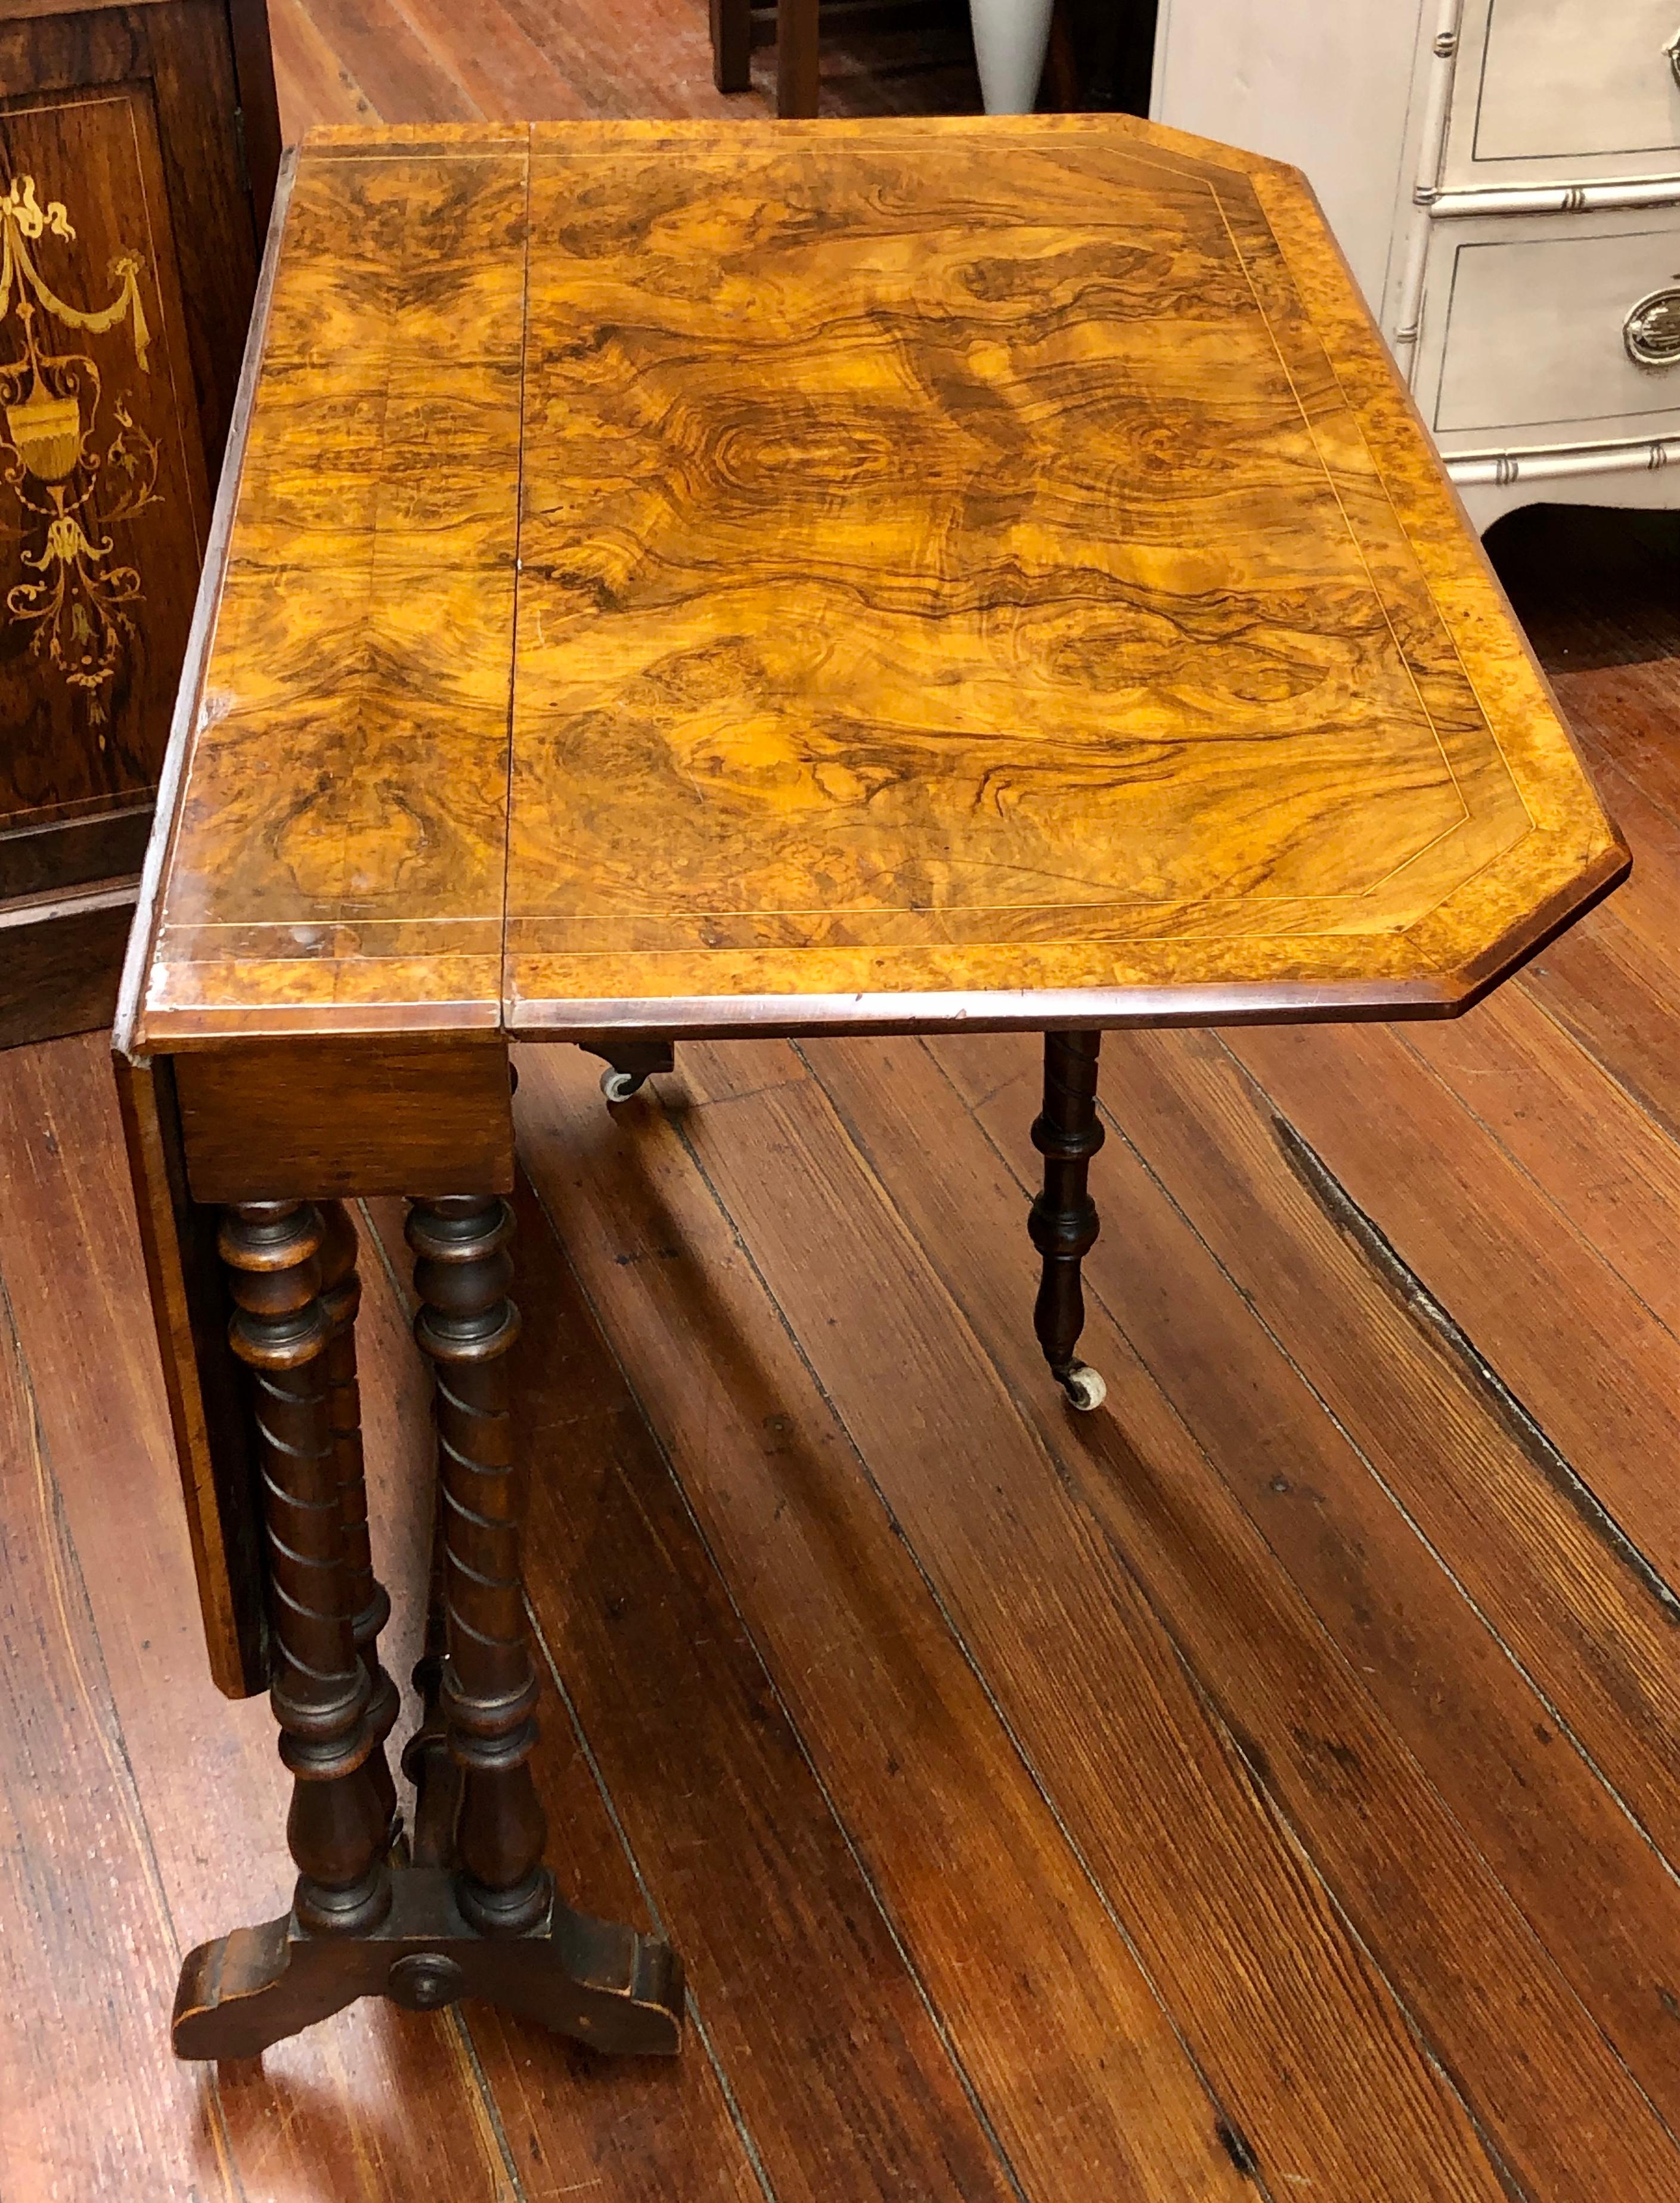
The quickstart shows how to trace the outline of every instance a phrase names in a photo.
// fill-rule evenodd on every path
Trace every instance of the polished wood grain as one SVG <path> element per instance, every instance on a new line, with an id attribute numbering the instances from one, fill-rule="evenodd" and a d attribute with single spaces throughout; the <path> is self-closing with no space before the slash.
<path id="1" fill-rule="evenodd" d="M 237 1199 L 260 1185 L 268 1197 L 450 1194 L 469 1185 L 492 1192 L 511 1189 L 514 1166 L 508 1057 L 503 1046 L 386 1044 L 374 1052 L 325 1041 L 302 1059 L 284 1043 L 259 1040 L 235 1051 L 188 1053 L 172 1060 L 187 1178 L 193 1198 L 203 1204 Z"/>
<path id="2" fill-rule="evenodd" d="M 249 1026 L 425 1024 L 496 1027 L 504 836 L 507 704 L 516 536 L 511 497 L 518 467 L 525 133 L 510 128 L 427 157 L 425 133 L 406 133 L 416 151 L 306 166 L 294 186 L 245 457 L 245 482 L 267 486 L 236 515 L 215 617 L 217 654 L 197 701 L 198 737 L 186 761 L 158 938 L 159 1012 L 233 991 Z M 192 853 L 205 836 L 226 850 L 226 864 L 201 870 Z M 378 326 L 377 357 L 358 351 L 353 333 Z M 341 374 L 315 362 L 344 354 Z"/>
<path id="3" fill-rule="evenodd" d="M 216 614 L 185 726 L 171 864 L 150 924 L 134 1044 L 179 1048 L 236 1034 L 481 1028 L 557 1034 L 1329 1016 L 1458 1009 L 1620 876 L 1624 856 L 1302 185 L 1290 170 L 1117 118 L 734 128 L 655 123 L 324 132 L 305 151 L 278 269 Z"/>
<path id="4" fill-rule="evenodd" d="M 1021 1692 L 1059 1626 L 978 1657 L 927 1587 L 940 1560 L 881 1505 L 872 1476 L 888 1469 L 933 1392 L 974 1385 L 973 1332 L 940 1282 L 973 1262 L 952 1228 L 976 1202 L 1007 1296 L 1005 1392 L 1042 1387 L 1023 1316 L 1035 1277 L 1018 1227 L 1030 1187 L 1037 1051 L 1024 1042 L 971 1058 L 997 1187 L 964 1133 L 925 1178 L 952 1201 L 915 1219 L 935 1320 L 884 1411 L 841 1417 L 805 1357 L 888 1323 L 846 1246 L 823 1247 L 828 1295 L 799 1332 L 760 1282 L 758 1236 L 710 1167 L 737 1144 L 791 1208 L 806 1198 L 802 1159 L 768 1149 L 751 1105 L 809 1070 L 793 1052 L 762 1044 L 680 1052 L 676 1076 L 610 1113 L 595 1088 L 598 1065 L 547 1049 L 520 1097 L 521 1142 L 565 1243 L 522 1194 L 522 1299 L 538 1369 L 527 1392 L 539 1643 L 565 1685 L 533 1766 L 569 1880 L 603 1910 L 679 1936 L 703 2029 L 689 2056 L 607 2066 L 483 2007 L 433 2019 L 356 2006 L 255 2064 L 187 2073 L 157 2023 L 178 1952 L 256 1894 L 277 1906 L 289 1879 L 266 1710 L 215 1700 L 204 1669 L 115 1119 L 91 1043 L 22 1050 L 0 1063 L 1 1276 L 25 1391 L 1 1448 L 0 1601 L 9 1626 L 0 1796 L 21 1841 L 5 1853 L 0 2111 L 8 2202 L 103 2195 L 432 2195 L 469 2203 L 1022 2195 L 1286 2196 L 1334 2190 L 1347 2158 L 1317 2139 L 1329 2076 L 1263 2027 L 1242 2113 L 1212 2094 L 1181 2044 L 1223 2041 L 1230 1982 L 1219 1964 L 1183 1964 L 1164 1989 L 1130 1941 L 1131 1908 L 1171 1910 L 1179 1884 L 1215 1869 L 1194 1816 L 1175 1831 L 1174 1893 L 1094 1877 L 1059 1820 L 1062 1770 L 1091 1756 L 1076 1722 L 1046 1771 L 1029 1763 L 995 1709 Z M 1369 1818 L 1381 1847 L 1410 1841 L 1416 1804 L 1435 1786 L 1671 2128 L 1675 1937 L 1655 1898 L 1677 1859 L 1671 1624 L 1659 1582 L 1605 1529 L 1586 1495 L 1613 1482 L 1621 1503 L 1661 1506 L 1671 1447 L 1659 1404 L 1680 1395 L 1672 1003 L 1680 1003 L 1661 901 L 1644 889 L 1677 877 L 1656 828 L 1674 804 L 1671 724 L 1679 708 L 1673 561 L 1596 563 L 1577 526 L 1533 532 L 1535 566 L 1500 566 L 1636 845 L 1639 871 L 1620 894 L 1473 1018 L 1412 1028 L 1429 1076 L 1401 1078 L 1404 1117 L 1426 1111 L 1427 1138 L 1367 1122 L 1368 1081 L 1404 1064 L 1359 1057 L 1313 1132 L 1499 1373 L 1549 1424 L 1527 1431 L 1288 1162 L 1273 1096 L 1220 1045 L 1170 1035 L 1105 1042 L 1105 1086 L 1119 1123 L 1091 1170 L 1105 1233 L 1087 1268 L 1099 1324 L 1111 1305 L 1196 1442 L 1150 1419 L 1143 1450 L 1198 1491 L 1211 1466 L 1255 1516 L 1288 1574 L 1413 1757 L 1387 1757 Z M 712 102 L 699 0 L 439 10 L 281 0 L 280 59 L 293 126 L 472 97 L 453 57 L 520 53 L 532 32 L 576 99 L 683 112 Z M 399 1678 L 419 1650 L 427 1528 L 426 1388 L 392 1281 L 365 1250 L 361 1375 L 377 1557 L 397 1603 L 388 1663 Z M 1535 2203 L 1648 2203 L 1680 2181 L 1600 2163 L 1545 2029 L 1513 1999 L 1490 2023 L 1529 2053 L 1504 2100 L 1532 2133 L 1554 2138 L 1562 2162 L 1506 2183 Z M 1387 2126 L 1406 2070 L 1386 2036 L 1366 2036 L 1356 2142 L 1405 2196 L 1479 2192 L 1459 2147 L 1406 2155 L 1417 2129 Z M 1237 1861 L 1237 1917 L 1263 1922 L 1280 1863 L 1321 1846 L 1280 1804 L 1258 1755 L 1243 1766 L 1282 1840 Z M 844 1050 L 822 1077 L 891 1121 L 894 1083 L 914 1079 L 873 1045 Z M 825 60 L 824 101 L 923 98 L 924 77 L 878 82 Z M 1224 1652 L 1212 1636 L 1179 1655 L 1210 1704 L 1229 1704 Z M 1488 2087 L 1476 2035 L 1459 2036 L 1452 2082 L 1479 2107 Z M 1012 1551 L 1003 1592 L 1023 1616 L 1067 1586 L 1025 1578 Z M 1008 2168 L 987 2174 L 981 2126 L 961 2123 L 971 2078 Z M 996 1507 L 989 1457 L 964 1489 L 971 1513 Z M 1344 1042 L 1328 1033 L 1306 1060 L 1298 1094 Z M 866 1160 L 861 1200 L 902 1218 Z M 1128 1551 L 1147 1597 L 1160 1548 Z M 401 1261 L 401 1220 L 380 1203 L 381 1235 Z M 1306 1978 L 1281 1970 L 1282 1999 L 1309 2005 Z M 1104 1673 L 1130 1722 L 1130 1670 Z"/>

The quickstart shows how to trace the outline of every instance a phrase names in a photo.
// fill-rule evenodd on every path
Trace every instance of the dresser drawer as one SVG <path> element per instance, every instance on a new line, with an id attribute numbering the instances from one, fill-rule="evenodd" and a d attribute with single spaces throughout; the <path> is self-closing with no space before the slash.
<path id="1" fill-rule="evenodd" d="M 1622 438 L 1651 433 L 1672 434 L 1680 418 L 1680 356 L 1670 364 L 1641 364 L 1630 351 L 1630 316 L 1636 344 L 1654 363 L 1680 336 L 1680 209 L 1565 217 L 1535 216 L 1440 224 L 1431 243 L 1416 389 L 1441 448 L 1449 451 Z"/>
<path id="2" fill-rule="evenodd" d="M 1671 171 L 1680 162 L 1680 86 L 1669 50 L 1680 31 L 1680 0 L 1482 0 L 1468 8 L 1454 87 L 1446 180 L 1449 186 L 1530 183 L 1542 177 L 1576 180 Z"/>

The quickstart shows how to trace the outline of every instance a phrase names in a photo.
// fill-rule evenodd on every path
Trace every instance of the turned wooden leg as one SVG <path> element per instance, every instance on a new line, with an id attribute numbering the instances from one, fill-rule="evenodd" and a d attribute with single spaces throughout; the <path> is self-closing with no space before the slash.
<path id="1" fill-rule="evenodd" d="M 1029 1235 L 1042 1260 L 1041 1279 L 1035 1308 L 1035 1331 L 1052 1372 L 1077 1409 L 1095 1409 L 1106 1395 L 1099 1374 L 1076 1359 L 1076 1350 L 1085 1320 L 1080 1265 L 1098 1236 L 1099 1218 L 1088 1190 L 1089 1162 L 1104 1143 L 1104 1130 L 1096 1112 L 1099 1032 L 1050 1032 L 1045 1035 L 1044 1108 L 1032 1127 L 1033 1142 L 1046 1159 L 1044 1189 L 1031 1205 Z"/>
<path id="2" fill-rule="evenodd" d="M 519 1548 L 524 1501 L 524 1469 L 513 1459 L 505 1357 L 518 1335 L 518 1313 L 510 1300 L 512 1212 L 499 1196 L 458 1196 L 414 1202 L 407 1226 L 420 1301 L 416 1337 L 433 1365 L 443 1531 L 445 1643 L 440 1694 L 450 1751 L 463 1777 L 456 1834 L 460 1905 L 466 1917 L 486 1934 L 523 1934 L 547 1916 L 552 1881 L 541 1861 L 546 1829 L 528 1761 L 536 1738 L 537 1682 L 526 1639 Z"/>
<path id="3" fill-rule="evenodd" d="M 752 35 L 752 0 L 710 0 L 710 21 L 714 82 L 720 93 L 736 93 L 749 91 Z"/>
<path id="4" fill-rule="evenodd" d="M 681 1964 L 664 1943 L 560 1904 L 542 1858 L 545 1826 L 528 1768 L 537 1688 L 524 1634 L 517 1544 L 522 1491 L 510 1446 L 504 1357 L 518 1326 L 508 1294 L 510 1214 L 496 1198 L 417 1202 L 409 1226 L 423 1305 L 416 1327 L 435 1366 L 442 1510 L 441 1645 L 428 1639 L 428 1721 L 404 1762 L 421 1781 L 414 1864 L 388 1865 L 389 1781 L 378 1778 L 388 1687 L 374 1645 L 386 1604 L 370 1573 L 351 1361 L 339 1354 L 337 1393 L 328 1371 L 354 1312 L 353 1248 L 347 1219 L 300 1201 L 246 1203 L 229 1212 L 221 1242 L 239 1308 L 230 1333 L 234 1352 L 253 1369 L 267 1515 L 275 1651 L 274 1701 L 296 1791 L 287 1831 L 300 1872 L 291 1914 L 200 1946 L 186 1959 L 175 2005 L 174 2045 L 186 2058 L 247 2058 L 368 1993 L 420 2011 L 480 1995 L 604 2050 L 670 2054 L 680 2046 L 683 1987 Z M 440 1792 L 428 1781 L 442 1757 L 450 1779 Z"/>
<path id="5" fill-rule="evenodd" d="M 674 1067 L 674 1048 L 669 1041 L 614 1041 L 578 1042 L 582 1050 L 604 1060 L 609 1067 L 601 1076 L 601 1090 L 609 1102 L 622 1102 L 636 1095 L 650 1075 L 669 1072 Z"/>
<path id="6" fill-rule="evenodd" d="M 293 1906 L 302 1924 L 317 1933 L 353 1932 L 378 1921 L 390 1904 L 385 1850 L 389 1816 L 373 1775 L 369 1678 L 354 1643 L 351 1580 L 343 1564 L 343 1503 L 329 1401 L 327 1355 L 333 1327 L 321 1295 L 325 1224 L 312 1203 L 290 1201 L 247 1203 L 227 1211 L 219 1241 L 237 1309 L 229 1330 L 233 1351 L 253 1372 L 271 1588 L 274 1657 L 271 1702 L 281 1730 L 280 1757 L 295 1778 L 287 1839 L 299 1872 Z"/>
<path id="7" fill-rule="evenodd" d="M 374 1573 L 368 1527 L 354 1328 L 360 1300 L 356 1229 L 343 1202 L 321 1203 L 324 1234 L 321 1254 L 322 1306 L 331 1328 L 325 1357 L 329 1412 L 341 1509 L 341 1550 L 352 1612 L 351 1634 L 370 1686 L 368 1717 L 375 1741 L 368 1761 L 374 1787 L 386 1814 L 388 1840 L 394 1843 L 400 1831 L 395 1787 L 385 1747 L 400 1710 L 399 1692 L 379 1661 L 378 1638 L 390 1615 L 390 1598 Z"/>

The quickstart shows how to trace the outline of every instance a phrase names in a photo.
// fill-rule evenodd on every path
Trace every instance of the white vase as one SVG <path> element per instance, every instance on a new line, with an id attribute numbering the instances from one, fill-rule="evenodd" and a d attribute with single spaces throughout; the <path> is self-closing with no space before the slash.
<path id="1" fill-rule="evenodd" d="M 1028 113 L 1035 108 L 1048 43 L 1052 0 L 970 0 L 975 46 L 985 109 L 988 115 Z"/>

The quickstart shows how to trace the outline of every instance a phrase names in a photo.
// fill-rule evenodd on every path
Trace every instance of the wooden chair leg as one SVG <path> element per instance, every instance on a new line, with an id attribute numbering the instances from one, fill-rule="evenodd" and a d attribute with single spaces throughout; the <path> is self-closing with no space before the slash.
<path id="1" fill-rule="evenodd" d="M 777 76 L 777 113 L 781 118 L 815 117 L 818 112 L 820 36 L 819 25 L 819 0 L 779 0 L 776 13 Z"/>
<path id="2" fill-rule="evenodd" d="M 244 1203 L 228 1212 L 221 1242 L 238 1308 L 230 1343 L 255 1373 L 276 1651 L 273 1699 L 295 1787 L 287 1835 L 300 1872 L 291 1913 L 199 1947 L 185 1961 L 173 2032 L 177 2054 L 192 2058 L 248 2058 L 368 1993 L 420 2011 L 480 1995 L 606 2051 L 671 2053 L 679 2046 L 683 2003 L 682 1969 L 667 1945 L 560 1904 L 543 1857 L 545 1828 L 528 1761 L 535 1739 L 536 1680 L 525 1638 L 518 1547 L 524 1487 L 511 1450 L 504 1355 L 516 1336 L 506 1203 L 493 1196 L 416 1202 L 408 1226 L 421 1304 L 416 1332 L 433 1364 L 440 1475 L 442 1651 L 433 1646 L 433 1708 L 411 1763 L 425 1785 L 416 1813 L 420 1862 L 392 1864 L 390 1775 L 381 1776 L 389 1689 L 374 1645 L 386 1603 L 371 1573 L 353 1372 L 354 1234 L 346 1214 L 299 1201 Z M 449 1773 L 443 1797 L 427 1794 L 441 1756 Z"/>
<path id="3" fill-rule="evenodd" d="M 710 0 L 710 24 L 715 87 L 722 93 L 739 93 L 749 90 L 752 38 L 752 0 Z"/>
<path id="4" fill-rule="evenodd" d="M 1029 1235 L 1043 1261 L 1035 1312 L 1035 1331 L 1051 1369 L 1075 1408 L 1094 1409 L 1106 1395 L 1103 1379 L 1075 1355 L 1085 1318 L 1080 1266 L 1098 1236 L 1099 1217 L 1088 1190 L 1089 1164 L 1105 1138 L 1096 1107 L 1099 1032 L 1050 1032 L 1045 1035 L 1044 1108 L 1032 1127 L 1033 1142 L 1046 1159 L 1044 1189 L 1031 1206 Z"/>

